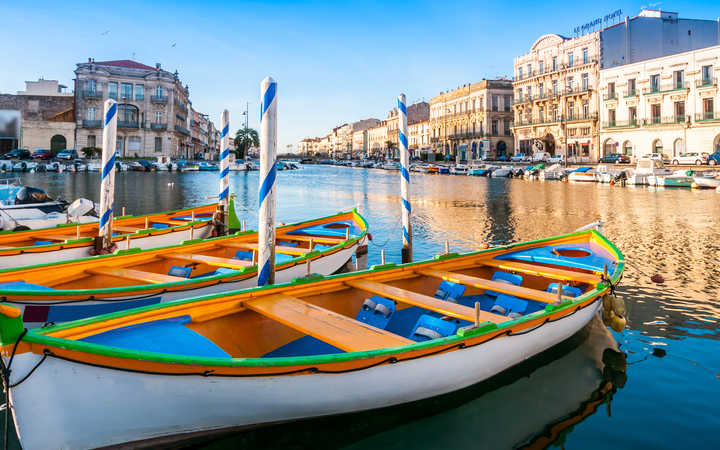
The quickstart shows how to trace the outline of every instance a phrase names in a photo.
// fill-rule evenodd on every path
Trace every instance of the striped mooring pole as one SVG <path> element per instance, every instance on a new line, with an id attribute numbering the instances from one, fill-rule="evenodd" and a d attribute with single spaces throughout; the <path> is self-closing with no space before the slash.
<path id="1" fill-rule="evenodd" d="M 275 234 L 276 180 L 277 122 L 277 83 L 271 77 L 267 77 L 261 83 L 260 140 L 260 166 L 259 189 L 258 242 L 258 286 L 263 286 L 267 284 L 274 284 Z"/>
<path id="2" fill-rule="evenodd" d="M 410 198 L 410 179 L 409 172 L 410 158 L 408 144 L 406 97 L 403 93 L 398 96 L 398 137 L 400 150 L 401 176 L 402 225 L 403 231 L 402 263 L 412 262 L 412 230 L 410 220 L 411 211 Z"/>
<path id="3" fill-rule="evenodd" d="M 114 202 L 115 155 L 116 151 L 117 129 L 117 102 L 112 99 L 107 99 L 104 104 L 102 147 L 102 161 L 100 205 L 99 235 L 103 240 L 103 248 L 109 248 L 112 244 L 112 225 Z"/>
<path id="4" fill-rule="evenodd" d="M 229 112 L 226 108 L 222 113 L 221 118 L 221 124 L 222 128 L 221 135 L 220 172 L 220 185 L 219 202 L 218 207 L 220 210 L 224 227 L 226 230 L 228 225 L 229 203 L 229 156 L 230 152 L 229 119 Z"/>

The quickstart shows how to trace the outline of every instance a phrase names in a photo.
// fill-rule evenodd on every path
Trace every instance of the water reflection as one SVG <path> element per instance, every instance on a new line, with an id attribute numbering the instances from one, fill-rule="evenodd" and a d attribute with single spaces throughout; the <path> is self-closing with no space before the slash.
<path id="1" fill-rule="evenodd" d="M 414 247 L 415 259 L 428 258 L 443 251 L 446 239 L 454 251 L 475 250 L 484 242 L 505 243 L 562 234 L 596 220 L 606 221 L 604 232 L 625 254 L 628 264 L 619 292 L 625 298 L 628 310 L 628 330 L 614 335 L 621 351 L 628 353 L 628 384 L 613 397 L 613 418 L 595 412 L 563 434 L 561 440 L 578 448 L 635 447 L 676 448 L 682 435 L 682 446 L 720 448 L 717 420 L 720 414 L 720 349 L 717 344 L 720 333 L 720 227 L 720 196 L 713 191 L 632 187 L 412 174 Z M 523 430 L 497 445 L 523 445 L 594 397 L 603 384 L 599 353 L 610 344 L 589 345 L 590 337 L 582 343 L 576 341 L 555 357 L 512 379 L 507 377 L 452 399 L 426 404 L 421 409 L 403 408 L 403 416 L 365 414 L 345 422 L 322 422 L 330 436 L 324 439 L 316 428 L 312 434 L 316 446 L 334 447 L 333 441 L 360 448 L 402 442 L 403 446 L 426 447 L 425 443 L 446 444 L 464 440 L 465 445 L 482 446 L 488 439 L 481 433 L 501 425 L 483 409 L 503 410 L 502 427 L 524 423 Z M 386 250 L 389 261 L 400 261 L 399 173 L 378 170 L 310 166 L 301 170 L 278 173 L 278 220 L 287 222 L 331 214 L 357 205 L 368 220 L 374 240 L 369 249 L 369 264 L 379 264 L 381 249 Z M 145 213 L 211 202 L 218 189 L 217 173 L 120 173 L 117 177 L 117 206 L 127 205 L 128 213 Z M 23 174 L 24 181 L 71 199 L 82 195 L 97 201 L 99 174 Z M 258 173 L 231 173 L 231 186 L 237 201 L 239 214 L 254 228 L 256 223 Z M 232 444 L 258 444 L 276 432 L 233 437 Z M 522 387 L 526 404 L 515 402 L 516 409 L 503 409 L 503 399 Z M 550 399 L 557 390 L 567 389 L 568 404 Z M 305 425 L 297 425 L 282 432 L 302 435 Z M 652 275 L 661 274 L 667 282 L 658 285 L 649 280 Z M 659 349 L 666 351 L 663 358 L 652 356 Z M 283 442 L 292 447 L 292 439 Z"/>

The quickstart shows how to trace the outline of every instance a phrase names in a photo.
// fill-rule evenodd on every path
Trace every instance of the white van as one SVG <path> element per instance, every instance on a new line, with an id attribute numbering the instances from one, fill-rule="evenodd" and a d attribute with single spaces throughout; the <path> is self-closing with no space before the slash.
<path id="1" fill-rule="evenodd" d="M 532 159 L 533 162 L 544 162 L 548 160 L 551 156 L 548 152 L 537 152 L 533 154 Z"/>

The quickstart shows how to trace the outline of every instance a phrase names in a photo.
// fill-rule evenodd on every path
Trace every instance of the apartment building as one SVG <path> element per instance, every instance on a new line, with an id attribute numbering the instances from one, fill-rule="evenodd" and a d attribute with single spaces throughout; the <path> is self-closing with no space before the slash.
<path id="1" fill-rule="evenodd" d="M 387 117 L 385 121 L 386 127 L 386 136 L 384 149 L 389 157 L 394 158 L 399 158 L 399 146 L 398 129 L 399 125 L 398 110 L 396 107 L 388 111 Z M 408 128 L 417 123 L 429 120 L 430 106 L 428 102 L 421 101 L 407 106 L 407 122 Z"/>
<path id="2" fill-rule="evenodd" d="M 600 70 L 600 91 L 603 98 L 601 113 L 601 128 L 602 154 L 621 153 L 637 158 L 652 152 L 665 153 L 670 159 L 686 151 L 711 153 L 720 149 L 720 113 L 718 109 L 718 75 L 720 71 L 720 45 L 709 47 Z"/>
<path id="3" fill-rule="evenodd" d="M 181 83 L 177 72 L 171 73 L 161 68 L 160 63 L 153 67 L 129 60 L 122 60 L 97 62 L 91 58 L 86 62 L 77 64 L 75 83 L 76 144 L 78 148 L 101 146 L 103 105 L 106 99 L 111 98 L 118 100 L 117 150 L 121 156 L 152 157 L 162 155 L 191 158 L 194 150 L 191 128 L 192 120 L 189 102 L 189 89 Z"/>
<path id="4" fill-rule="evenodd" d="M 513 141 L 511 129 L 512 123 L 512 81 L 503 79 L 483 80 L 479 82 L 465 85 L 456 89 L 441 93 L 431 99 L 429 124 L 430 142 L 435 152 L 444 154 L 446 159 L 462 161 L 484 157 L 491 158 L 506 154 Z"/>

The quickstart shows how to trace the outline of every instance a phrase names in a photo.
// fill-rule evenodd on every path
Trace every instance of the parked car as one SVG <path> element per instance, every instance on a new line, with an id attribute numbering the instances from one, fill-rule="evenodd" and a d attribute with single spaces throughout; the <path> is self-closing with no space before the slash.
<path id="1" fill-rule="evenodd" d="M 52 151 L 45 149 L 35 149 L 31 155 L 32 160 L 33 159 L 40 159 L 44 160 L 51 159 L 53 158 L 53 154 Z"/>
<path id="2" fill-rule="evenodd" d="M 620 163 L 627 164 L 631 162 L 629 156 L 618 153 L 610 153 L 600 158 L 599 161 L 601 163 Z"/>
<path id="3" fill-rule="evenodd" d="M 565 162 L 565 156 L 563 155 L 552 155 L 554 156 L 549 157 L 547 161 L 549 163 L 556 164 L 554 163 L 559 163 L 561 164 Z"/>
<path id="4" fill-rule="evenodd" d="M 720 164 L 720 151 L 708 155 L 707 160 L 708 164 L 711 165 L 715 165 Z"/>
<path id="5" fill-rule="evenodd" d="M 515 153 L 510 159 L 510 161 L 515 162 L 521 162 L 525 160 L 526 159 L 526 155 L 523 153 Z"/>
<path id="6" fill-rule="evenodd" d="M 502 161 L 507 162 L 509 160 L 508 155 L 504 154 L 497 157 L 496 161 Z"/>
<path id="7" fill-rule="evenodd" d="M 63 149 L 57 154 L 57 158 L 59 159 L 70 160 L 78 159 L 79 157 L 77 151 L 73 149 Z"/>
<path id="8" fill-rule="evenodd" d="M 549 159 L 551 155 L 547 152 L 537 152 L 533 154 L 532 158 L 532 162 L 544 162 L 548 160 Z"/>
<path id="9" fill-rule="evenodd" d="M 668 165 L 670 161 L 667 155 L 659 153 L 652 153 L 646 156 L 647 158 L 660 161 Z"/>
<path id="10" fill-rule="evenodd" d="M 25 159 L 30 158 L 30 154 L 29 150 L 25 149 L 14 149 L 4 155 L 6 158 L 13 159 Z"/>
<path id="11" fill-rule="evenodd" d="M 702 165 L 708 162 L 708 153 L 689 152 L 687 153 L 681 153 L 673 158 L 672 163 L 673 165 L 686 164 Z"/>

